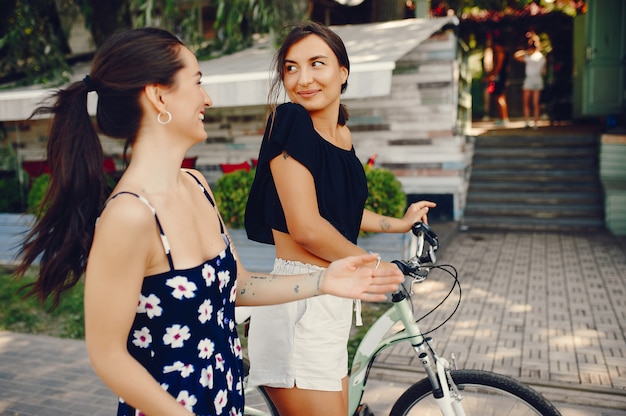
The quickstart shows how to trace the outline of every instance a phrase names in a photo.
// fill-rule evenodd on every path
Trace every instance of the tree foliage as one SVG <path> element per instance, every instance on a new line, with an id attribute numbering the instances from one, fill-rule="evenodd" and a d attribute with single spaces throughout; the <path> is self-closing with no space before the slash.
<path id="1" fill-rule="evenodd" d="M 66 33 L 62 29 L 55 0 L 3 0 L 0 4 L 0 78 L 19 84 L 40 83 L 52 83 L 67 80 L 69 73 L 69 66 L 66 60 L 65 56 L 69 50 Z"/>
<path id="2" fill-rule="evenodd" d="M 310 0 L 101 0 L 0 0 L 0 83 L 31 84 L 59 84 L 68 80 L 70 68 L 71 52 L 68 43 L 73 18 L 63 18 L 81 12 L 85 18 L 85 25 L 90 32 L 96 47 L 100 46 L 111 34 L 120 29 L 150 26 L 164 28 L 176 34 L 193 50 L 205 51 L 203 58 L 229 53 L 243 49 L 251 44 L 254 33 L 277 33 L 282 25 L 302 18 Z M 217 9 L 216 36 L 211 42 L 204 41 L 202 32 L 202 6 Z"/>
<path id="3" fill-rule="evenodd" d="M 230 53 L 242 49 L 251 45 L 253 33 L 269 34 L 275 42 L 279 41 L 282 28 L 300 20 L 305 16 L 309 1 L 297 0 L 219 0 L 216 23 L 217 39 L 217 48 L 226 53 Z"/>

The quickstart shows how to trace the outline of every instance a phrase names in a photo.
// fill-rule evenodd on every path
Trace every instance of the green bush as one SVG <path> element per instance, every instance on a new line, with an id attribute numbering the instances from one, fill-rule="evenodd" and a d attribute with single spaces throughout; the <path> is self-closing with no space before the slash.
<path id="1" fill-rule="evenodd" d="M 399 217 L 403 216 L 406 206 L 406 195 L 402 189 L 402 185 L 392 172 L 386 169 L 372 167 L 366 164 L 364 165 L 369 191 L 369 195 L 365 205 L 367 209 L 379 214 L 392 217 Z"/>
<path id="2" fill-rule="evenodd" d="M 41 206 L 43 202 L 45 196 L 50 182 L 50 176 L 48 173 L 44 173 L 33 181 L 30 191 L 29 191 L 27 200 L 28 206 L 28 212 L 29 212 L 35 215 L 39 218 L 45 211 L 45 207 Z"/>
<path id="3" fill-rule="evenodd" d="M 235 229 L 244 227 L 244 215 L 250 189 L 254 178 L 255 170 L 248 172 L 241 170 L 223 175 L 217 182 L 214 190 L 214 194 L 221 214 L 227 226 Z M 364 167 L 368 184 L 369 194 L 365 207 L 382 215 L 394 217 L 402 217 L 406 208 L 406 196 L 400 183 L 392 172 L 386 169 L 372 167 L 366 164 Z"/>
<path id="4" fill-rule="evenodd" d="M 24 200 L 24 192 L 22 187 L 16 179 L 2 179 L 0 182 L 0 212 L 13 213 L 21 213 L 24 209 L 23 198 Z"/>
<path id="5" fill-rule="evenodd" d="M 244 227 L 244 215 L 249 193 L 255 174 L 255 168 L 248 172 L 244 170 L 239 170 L 226 174 L 219 178 L 214 189 L 214 195 L 221 215 L 228 228 L 239 229 Z"/>

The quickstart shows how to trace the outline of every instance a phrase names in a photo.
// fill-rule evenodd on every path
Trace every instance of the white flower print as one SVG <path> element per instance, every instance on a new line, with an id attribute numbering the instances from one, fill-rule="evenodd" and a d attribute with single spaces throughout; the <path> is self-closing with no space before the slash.
<path id="1" fill-rule="evenodd" d="M 230 411 L 230 416 L 240 416 L 240 414 L 236 408 L 234 407 L 232 407 Z"/>
<path id="2" fill-rule="evenodd" d="M 217 313 L 217 321 L 218 325 L 222 328 L 224 328 L 224 310 L 222 307 Z"/>
<path id="3" fill-rule="evenodd" d="M 227 284 L 230 280 L 230 272 L 226 270 L 222 271 L 218 271 L 219 288 L 220 292 L 225 288 Z"/>
<path id="4" fill-rule="evenodd" d="M 206 338 L 205 338 L 198 343 L 198 347 L 197 347 L 200 352 L 198 353 L 199 358 L 206 359 L 212 356 L 212 355 L 214 351 L 215 345 L 210 339 Z"/>
<path id="5" fill-rule="evenodd" d="M 190 374 L 191 374 L 194 372 L 194 368 L 192 364 L 186 364 L 181 371 L 181 377 L 186 378 L 188 378 Z"/>
<path id="6" fill-rule="evenodd" d="M 234 378 L 230 369 L 227 372 L 226 376 L 227 386 L 228 390 L 232 391 Z"/>
<path id="7" fill-rule="evenodd" d="M 209 287 L 215 280 L 216 279 L 215 270 L 211 265 L 207 264 L 205 264 L 202 270 L 202 275 L 205 281 L 206 286 Z"/>
<path id="8" fill-rule="evenodd" d="M 182 276 L 177 276 L 166 281 L 166 285 L 173 288 L 172 295 L 175 298 L 181 300 L 183 297 L 188 298 L 192 298 L 196 296 L 194 292 L 198 289 L 195 283 L 189 281 L 186 277 Z"/>
<path id="9" fill-rule="evenodd" d="M 180 348 L 184 345 L 184 341 L 188 340 L 191 336 L 189 329 L 186 325 L 182 327 L 178 324 L 173 325 L 173 326 L 166 328 L 166 333 L 163 337 L 163 341 L 165 345 L 169 345 L 173 348 Z"/>
<path id="10" fill-rule="evenodd" d="M 133 333 L 133 341 L 132 341 L 134 345 L 140 348 L 148 348 L 152 341 L 152 337 L 148 328 L 143 326 L 140 330 L 135 330 Z"/>
<path id="11" fill-rule="evenodd" d="M 156 295 L 152 294 L 146 297 L 140 294 L 137 310 L 137 313 L 145 313 L 150 319 L 161 316 L 162 312 L 162 308 L 159 306 L 161 301 Z"/>
<path id="12" fill-rule="evenodd" d="M 231 289 L 230 294 L 229 301 L 231 302 L 235 302 L 236 300 L 236 284 L 234 284 Z"/>
<path id="13" fill-rule="evenodd" d="M 236 358 L 242 358 L 242 349 L 240 340 L 237 336 L 237 338 L 231 338 L 229 341 L 231 345 L 231 349 Z"/>
<path id="14" fill-rule="evenodd" d="M 194 368 L 192 364 L 185 364 L 180 361 L 175 361 L 172 365 L 168 365 L 164 366 L 163 371 L 165 374 L 170 373 L 176 371 L 180 372 L 182 378 L 186 378 L 194 372 Z"/>
<path id="15" fill-rule="evenodd" d="M 176 399 L 179 403 L 183 405 L 187 410 L 192 411 L 193 411 L 193 406 L 197 403 L 197 399 L 194 395 L 190 395 L 188 391 L 184 390 L 178 394 L 178 395 Z"/>
<path id="16" fill-rule="evenodd" d="M 201 372 L 201 375 L 199 381 L 202 386 L 206 388 L 212 389 L 213 387 L 213 367 L 211 366 L 206 367 L 208 368 L 203 368 Z"/>
<path id="17" fill-rule="evenodd" d="M 216 395 L 215 399 L 214 400 L 214 404 L 216 412 L 217 415 L 221 415 L 223 411 L 223 410 L 227 403 L 227 399 L 228 395 L 226 390 L 219 390 Z"/>
<path id="18" fill-rule="evenodd" d="M 221 353 L 219 353 L 215 355 L 216 366 L 215 364 L 216 369 L 218 369 L 223 372 L 224 370 L 224 360 Z"/>
<path id="19" fill-rule="evenodd" d="M 210 300 L 206 299 L 199 307 L 198 310 L 199 314 L 198 318 L 201 323 L 203 324 L 210 320 L 213 311 L 213 307 Z"/>
<path id="20" fill-rule="evenodd" d="M 164 366 L 163 371 L 165 374 L 170 373 L 176 371 L 180 371 L 183 369 L 184 365 L 185 364 L 180 361 L 175 361 L 172 365 L 168 365 Z"/>

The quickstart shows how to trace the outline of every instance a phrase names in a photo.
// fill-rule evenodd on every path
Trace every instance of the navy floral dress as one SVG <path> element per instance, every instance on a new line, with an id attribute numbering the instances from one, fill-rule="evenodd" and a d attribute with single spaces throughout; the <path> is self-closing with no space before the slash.
<path id="1" fill-rule="evenodd" d="M 145 277 L 139 298 L 135 317 L 127 342 L 128 350 L 149 372 L 178 402 L 197 415 L 242 415 L 244 406 L 243 387 L 242 351 L 236 328 L 234 313 L 236 290 L 236 261 L 222 224 L 220 224 L 226 248 L 214 258 L 190 269 L 175 269 L 167 240 L 154 209 L 145 198 L 133 193 L 153 211 L 161 236 L 170 267 L 168 272 Z M 117 416 L 144 415 L 141 411 L 130 406 L 120 399 Z M 198 183 L 211 204 L 215 206 L 210 196 L 197 179 L 190 174 Z M 112 199 L 128 191 L 114 195 Z"/>

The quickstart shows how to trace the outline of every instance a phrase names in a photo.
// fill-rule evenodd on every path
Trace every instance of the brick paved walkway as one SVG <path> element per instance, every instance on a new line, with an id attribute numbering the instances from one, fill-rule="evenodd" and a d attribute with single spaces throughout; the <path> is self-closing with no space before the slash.
<path id="1" fill-rule="evenodd" d="M 600 403 L 626 408 L 626 252 L 622 241 L 608 234 L 590 236 L 526 232 L 493 232 L 457 232 L 439 258 L 439 264 L 452 264 L 458 269 L 463 295 L 459 309 L 449 322 L 434 333 L 435 347 L 445 358 L 455 353 L 459 367 L 489 370 L 511 376 L 538 387 L 568 389 L 550 393 L 553 399 L 585 404 L 596 396 Z M 442 273 L 431 272 L 430 279 L 415 287 L 414 305 L 417 317 L 429 311 L 448 293 L 452 280 Z M 380 367 L 400 371 L 421 367 L 409 346 L 398 344 L 382 354 L 377 362 Z M 452 296 L 442 308 L 424 320 L 421 326 L 425 330 L 443 321 L 454 308 L 457 296 Z M 580 391 L 590 392 L 592 395 L 581 395 Z"/>

